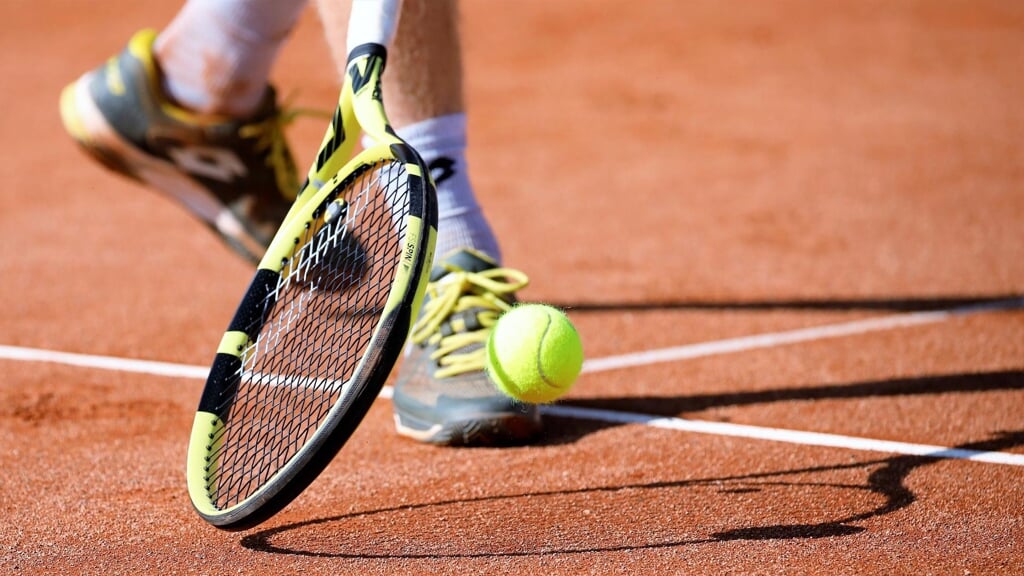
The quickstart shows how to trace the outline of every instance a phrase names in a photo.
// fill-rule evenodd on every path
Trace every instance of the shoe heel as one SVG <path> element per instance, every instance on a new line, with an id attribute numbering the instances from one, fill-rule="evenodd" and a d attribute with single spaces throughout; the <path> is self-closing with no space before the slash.
<path id="1" fill-rule="evenodd" d="M 61 93 L 59 106 L 62 123 L 66 131 L 79 146 L 85 152 L 106 168 L 110 170 L 137 181 L 141 180 L 120 157 L 97 143 L 91 140 L 79 109 L 77 100 L 80 80 L 66 86 Z"/>

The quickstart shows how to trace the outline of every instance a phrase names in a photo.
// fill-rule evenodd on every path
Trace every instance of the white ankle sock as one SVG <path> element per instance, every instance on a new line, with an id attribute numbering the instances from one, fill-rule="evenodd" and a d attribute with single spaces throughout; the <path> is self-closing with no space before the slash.
<path id="1" fill-rule="evenodd" d="M 186 108 L 200 113 L 221 114 L 243 117 L 254 111 L 261 102 L 267 87 L 270 70 L 279 50 L 306 5 L 306 0 L 189 0 L 157 38 L 154 51 L 164 74 L 165 87 L 169 96 Z"/>
<path id="2" fill-rule="evenodd" d="M 430 119 L 397 129 L 397 133 L 418 151 L 430 168 L 437 187 L 439 220 L 436 254 L 439 259 L 449 252 L 461 248 L 472 248 L 484 253 L 501 263 L 501 254 L 497 240 L 476 199 L 469 180 L 465 154 L 467 139 L 466 115 L 460 113 Z"/>

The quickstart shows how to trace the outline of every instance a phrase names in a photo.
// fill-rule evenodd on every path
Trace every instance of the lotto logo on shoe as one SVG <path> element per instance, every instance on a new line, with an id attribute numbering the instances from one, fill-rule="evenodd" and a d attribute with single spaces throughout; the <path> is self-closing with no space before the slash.
<path id="1" fill-rule="evenodd" d="M 235 153 L 228 149 L 199 146 L 180 147 L 168 149 L 168 155 L 175 164 L 183 170 L 195 175 L 228 183 L 232 182 L 247 175 L 247 170 L 244 164 Z"/>

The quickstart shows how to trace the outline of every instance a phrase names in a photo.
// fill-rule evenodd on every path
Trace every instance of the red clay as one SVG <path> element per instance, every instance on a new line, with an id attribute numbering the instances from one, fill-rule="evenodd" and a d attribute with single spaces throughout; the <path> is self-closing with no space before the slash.
<path id="1" fill-rule="evenodd" d="M 507 262 L 534 278 L 524 297 L 568 306 L 591 358 L 839 322 L 1024 293 L 1022 51 L 1024 5 L 1010 0 L 694 2 L 574 0 L 465 0 L 464 8 L 473 169 L 482 202 L 502 239 Z M 218 532 L 191 511 L 184 485 L 184 454 L 201 381 L 0 359 L 0 572 L 19 574 L 283 574 L 647 573 L 1004 574 L 1024 572 L 1024 472 L 1020 467 L 784 444 L 552 417 L 541 445 L 514 449 L 436 449 L 400 439 L 393 433 L 389 402 L 381 399 L 333 464 L 295 503 L 264 526 L 242 534 Z M 56 105 L 61 86 L 114 53 L 138 27 L 165 25 L 177 6 L 119 1 L 100 5 L 43 0 L 1 4 L 0 62 L 4 70 L 0 211 L 6 257 L 0 260 L 0 344 L 206 365 L 251 271 L 171 202 L 92 165 L 61 132 Z M 1024 314 L 1018 308 L 919 327 L 584 375 L 567 405 L 1024 454 Z M 312 9 L 276 67 L 276 83 L 302 105 L 330 108 L 336 96 L 335 74 Z M 302 120 L 290 131 L 303 164 L 323 133 L 321 120 Z"/>

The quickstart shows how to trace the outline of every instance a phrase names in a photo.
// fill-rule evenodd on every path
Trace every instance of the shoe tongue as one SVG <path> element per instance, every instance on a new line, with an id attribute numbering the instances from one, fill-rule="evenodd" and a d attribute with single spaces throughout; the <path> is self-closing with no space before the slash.
<path id="1" fill-rule="evenodd" d="M 497 267 L 497 263 L 485 254 L 481 252 L 470 249 L 462 249 L 448 254 L 441 260 L 441 264 L 435 265 L 431 271 L 430 282 L 436 282 L 448 275 L 449 271 L 444 265 L 472 273 L 477 273 L 492 269 Z"/>

